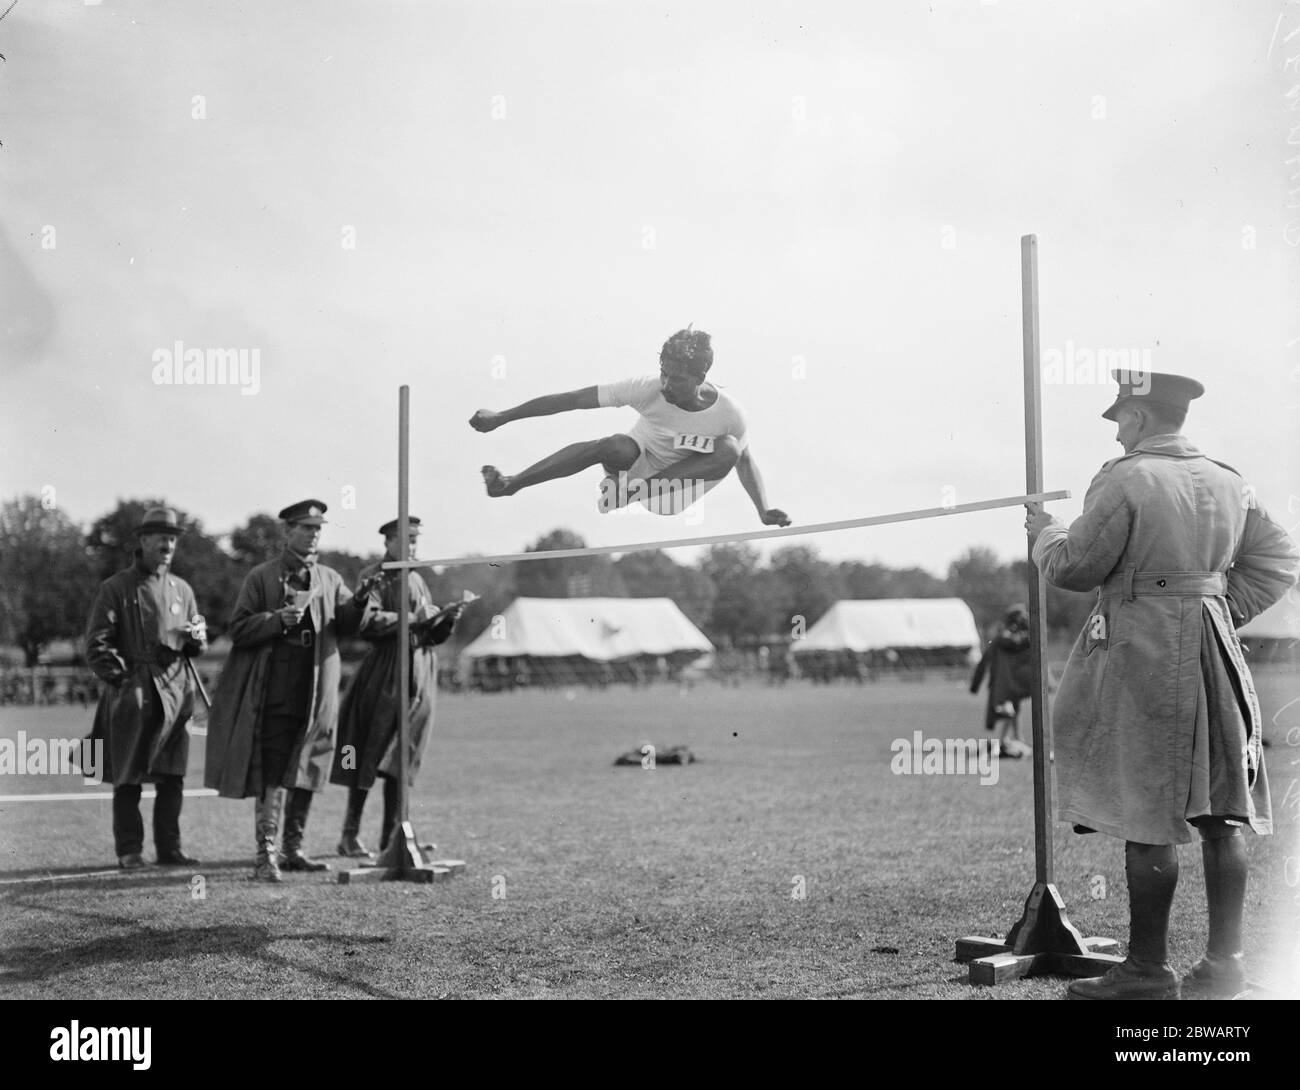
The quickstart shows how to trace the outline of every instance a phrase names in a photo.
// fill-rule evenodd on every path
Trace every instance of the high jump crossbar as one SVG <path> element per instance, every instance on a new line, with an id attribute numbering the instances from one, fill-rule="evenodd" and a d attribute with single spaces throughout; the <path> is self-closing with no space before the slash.
<path id="1" fill-rule="evenodd" d="M 507 563 L 629 553 L 643 551 L 805 535 L 920 520 L 1070 498 L 1070 491 L 1051 491 L 872 516 L 862 518 L 797 526 L 647 542 L 495 555 L 390 561 L 383 564 L 384 569 L 447 567 L 481 564 L 499 565 Z"/>

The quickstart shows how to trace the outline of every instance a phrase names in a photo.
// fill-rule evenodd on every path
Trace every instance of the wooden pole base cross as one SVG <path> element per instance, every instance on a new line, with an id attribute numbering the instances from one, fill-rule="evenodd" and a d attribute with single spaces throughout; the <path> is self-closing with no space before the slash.
<path id="1" fill-rule="evenodd" d="M 411 822 L 403 821 L 397 834 L 391 838 L 387 847 L 374 863 L 363 863 L 358 869 L 339 871 L 338 884 L 377 881 L 407 881 L 419 883 L 430 883 L 444 881 L 465 871 L 466 865 L 463 860 L 435 859 L 436 844 L 418 844 Z"/>
<path id="2" fill-rule="evenodd" d="M 955 961 L 969 964 L 970 984 L 993 985 L 1028 976 L 1054 974 L 1081 977 L 1097 977 L 1123 960 L 1114 953 L 1119 944 L 1111 938 L 1084 938 L 1067 918 L 1063 900 L 1054 885 L 1039 883 L 1031 891 L 1021 918 L 1003 940 L 974 936 L 963 937 L 956 942 Z"/>

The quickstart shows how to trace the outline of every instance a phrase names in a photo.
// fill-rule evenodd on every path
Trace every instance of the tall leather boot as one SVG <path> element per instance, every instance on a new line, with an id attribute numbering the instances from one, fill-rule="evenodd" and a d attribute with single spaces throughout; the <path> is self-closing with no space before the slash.
<path id="1" fill-rule="evenodd" d="M 349 858 L 372 859 L 373 855 L 362 843 L 359 838 L 362 815 L 368 792 L 365 788 L 349 788 L 347 803 L 341 837 L 336 850 L 339 855 Z"/>
<path id="2" fill-rule="evenodd" d="M 1235 829 L 1232 835 L 1203 840 L 1202 847 L 1209 920 L 1209 932 L 1206 955 L 1191 968 L 1188 981 L 1198 992 L 1205 992 L 1217 997 L 1231 997 L 1247 989 L 1243 954 L 1242 921 L 1248 870 L 1245 842 L 1240 832 Z"/>
<path id="3" fill-rule="evenodd" d="M 286 804 L 282 856 L 280 863 L 282 870 L 311 872 L 328 871 L 330 865 L 310 859 L 301 849 L 307 819 L 314 792 L 301 788 L 292 788 Z"/>
<path id="4" fill-rule="evenodd" d="M 1130 936 L 1128 957 L 1099 978 L 1075 981 L 1067 989 L 1067 998 L 1095 1000 L 1114 999 L 1178 999 L 1180 995 L 1179 979 L 1168 963 L 1168 921 L 1178 877 L 1177 851 L 1173 845 L 1150 845 L 1128 842 L 1126 846 L 1126 868 L 1130 905 Z"/>
<path id="5" fill-rule="evenodd" d="M 271 882 L 282 882 L 282 877 L 278 863 L 276 848 L 276 839 L 279 829 L 284 802 L 285 790 L 279 787 L 268 787 L 257 800 L 255 806 L 255 839 L 257 850 L 253 879 Z"/>

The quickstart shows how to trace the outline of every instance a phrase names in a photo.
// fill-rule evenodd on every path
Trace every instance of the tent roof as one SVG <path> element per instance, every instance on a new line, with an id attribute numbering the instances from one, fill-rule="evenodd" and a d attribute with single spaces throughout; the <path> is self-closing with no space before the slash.
<path id="1" fill-rule="evenodd" d="M 918 599 L 841 600 L 835 603 L 793 646 L 794 653 L 839 650 L 868 651 L 892 648 L 961 647 L 978 647 L 982 644 L 972 612 L 965 602 L 957 598 Z"/>
<path id="2" fill-rule="evenodd" d="M 1285 640 L 1290 639 L 1300 639 L 1300 595 L 1294 587 L 1284 597 L 1238 630 L 1238 635 L 1244 638 Z"/>
<path id="3" fill-rule="evenodd" d="M 680 651 L 712 652 L 712 644 L 669 598 L 518 598 L 507 608 L 501 618 L 465 648 L 462 657 L 478 658 L 497 656 L 579 656 L 596 661 L 610 661 L 640 654 L 665 655 Z"/>

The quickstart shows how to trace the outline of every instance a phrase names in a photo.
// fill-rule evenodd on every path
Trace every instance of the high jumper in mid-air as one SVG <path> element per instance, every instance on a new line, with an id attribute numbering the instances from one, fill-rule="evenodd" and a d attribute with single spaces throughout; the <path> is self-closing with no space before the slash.
<path id="1" fill-rule="evenodd" d="M 679 514 L 735 470 L 765 525 L 788 526 L 791 521 L 784 511 L 768 506 L 762 479 L 748 446 L 744 413 L 732 398 L 706 379 L 714 358 L 708 333 L 688 328 L 673 334 L 661 348 L 659 374 L 540 397 L 501 412 L 479 409 L 470 420 L 471 427 L 486 433 L 513 421 L 580 409 L 632 406 L 641 416 L 629 432 L 567 446 L 515 475 L 506 476 L 493 466 L 482 467 L 489 497 L 507 496 L 549 480 L 570 476 L 600 464 L 607 474 L 600 487 L 599 509 L 603 514 L 638 502 L 656 514 Z"/>

